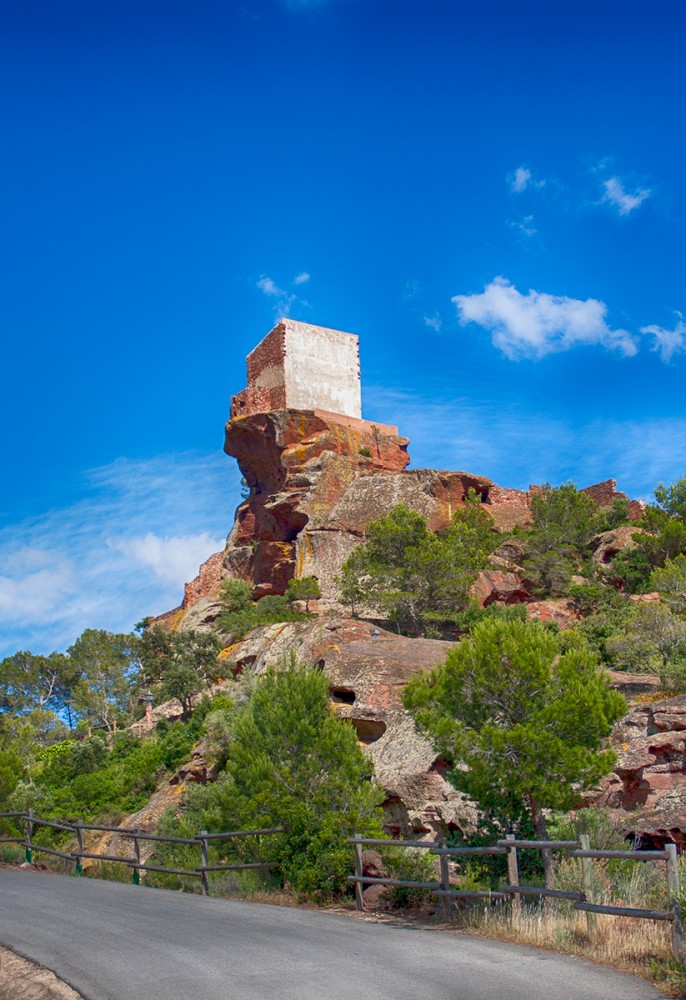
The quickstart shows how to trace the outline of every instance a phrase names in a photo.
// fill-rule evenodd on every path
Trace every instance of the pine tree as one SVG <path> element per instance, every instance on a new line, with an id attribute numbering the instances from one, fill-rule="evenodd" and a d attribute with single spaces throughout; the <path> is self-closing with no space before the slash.
<path id="1" fill-rule="evenodd" d="M 587 650 L 573 649 L 560 655 L 559 639 L 535 621 L 483 621 L 449 653 L 444 664 L 413 679 L 405 690 L 405 703 L 420 728 L 455 765 L 450 780 L 489 813 L 505 824 L 517 819 L 525 808 L 530 812 L 538 838 L 546 839 L 545 809 L 568 809 L 578 801 L 580 790 L 590 788 L 610 769 L 615 755 L 602 745 L 612 725 L 625 711 L 624 697 L 609 688 L 609 679 Z M 552 884 L 552 860 L 545 851 L 546 885 Z"/>
<path id="2" fill-rule="evenodd" d="M 286 833 L 268 845 L 274 860 L 280 861 L 282 875 L 295 890 L 325 897 L 340 893 L 345 887 L 350 868 L 350 848 L 345 840 L 357 831 L 380 835 L 380 805 L 384 793 L 371 781 L 372 765 L 359 746 L 353 725 L 335 717 L 330 708 L 328 679 L 320 671 L 298 665 L 294 658 L 279 668 L 271 668 L 258 681 L 248 703 L 237 714 L 232 726 L 233 736 L 225 772 L 214 787 L 197 791 L 195 798 L 202 810 L 201 821 L 213 830 L 285 827 Z"/>

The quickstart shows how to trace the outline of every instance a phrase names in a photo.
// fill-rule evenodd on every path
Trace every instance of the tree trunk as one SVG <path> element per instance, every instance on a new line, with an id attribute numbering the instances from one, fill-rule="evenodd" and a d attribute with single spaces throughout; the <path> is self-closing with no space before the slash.
<path id="1" fill-rule="evenodd" d="M 533 796 L 529 795 L 529 804 L 537 839 L 542 840 L 548 840 L 546 822 L 545 817 L 541 808 Z M 544 873 L 544 883 L 546 888 L 554 888 L 554 869 L 552 853 L 548 848 L 541 851 Z"/>

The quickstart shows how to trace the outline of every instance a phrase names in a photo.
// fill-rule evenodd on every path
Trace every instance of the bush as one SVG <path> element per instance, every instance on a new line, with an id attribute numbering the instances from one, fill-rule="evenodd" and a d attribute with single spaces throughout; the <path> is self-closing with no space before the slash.
<path id="1" fill-rule="evenodd" d="M 379 806 L 384 793 L 371 783 L 371 763 L 359 747 L 353 726 L 336 718 L 329 707 L 329 681 L 321 672 L 299 665 L 292 659 L 278 670 L 273 668 L 257 680 L 253 694 L 231 722 L 232 735 L 225 772 L 216 783 L 190 791 L 184 816 L 177 822 L 177 830 L 208 831 L 284 827 L 286 833 L 258 840 L 247 838 L 232 842 L 211 844 L 217 863 L 228 861 L 279 860 L 281 883 L 298 892 L 323 900 L 347 891 L 352 857 L 347 838 L 357 832 L 381 836 Z"/>

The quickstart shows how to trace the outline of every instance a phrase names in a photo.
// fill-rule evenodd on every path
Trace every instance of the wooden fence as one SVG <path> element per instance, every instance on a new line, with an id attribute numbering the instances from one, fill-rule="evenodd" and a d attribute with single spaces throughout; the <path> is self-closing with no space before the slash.
<path id="1" fill-rule="evenodd" d="M 430 890 L 441 901 L 444 919 L 449 919 L 452 899 L 492 901 L 511 901 L 513 919 L 521 914 L 521 896 L 551 897 L 570 901 L 575 909 L 585 911 L 589 936 L 594 936 L 597 927 L 596 914 L 603 914 L 671 922 L 672 952 L 677 961 L 684 961 L 684 935 L 680 903 L 679 877 L 676 844 L 667 844 L 663 851 L 607 850 L 592 850 L 588 835 L 582 835 L 578 841 L 550 841 L 518 840 L 512 834 L 490 846 L 480 847 L 448 847 L 441 841 L 393 840 L 366 838 L 357 835 L 347 841 L 354 846 L 354 874 L 347 879 L 355 885 L 357 910 L 364 910 L 363 887 L 368 884 L 380 884 Z M 596 904 L 592 902 L 592 863 L 593 859 L 622 859 L 640 862 L 665 861 L 668 895 L 668 910 L 656 910 Z M 439 859 L 439 880 L 424 882 L 365 876 L 363 872 L 363 850 L 365 846 L 405 847 L 426 850 Z M 582 859 L 583 893 L 519 884 L 518 849 L 545 851 L 565 851 L 567 856 Z M 451 886 L 449 863 L 450 858 L 507 854 L 508 883 L 493 891 L 464 891 Z"/>
<path id="2" fill-rule="evenodd" d="M 14 843 L 25 848 L 25 861 L 31 864 L 34 852 L 43 853 L 74 863 L 77 876 L 83 874 L 83 859 L 120 863 L 131 867 L 133 884 L 140 884 L 140 873 L 153 872 L 200 878 L 204 895 L 209 895 L 208 873 L 213 872 L 253 870 L 279 867 L 280 863 L 275 861 L 209 864 L 209 843 L 219 841 L 276 834 L 284 832 L 282 827 L 214 833 L 203 831 L 189 838 L 148 834 L 136 829 L 81 823 L 61 823 L 36 817 L 30 809 L 27 813 L 0 813 L 0 819 L 11 819 L 25 823 L 25 835 L 17 837 L 0 837 L 0 843 Z M 175 869 L 145 863 L 141 859 L 141 841 L 191 845 L 198 847 L 202 863 L 193 869 Z M 112 833 L 130 840 L 132 844 L 132 856 L 120 856 L 91 853 L 84 850 L 84 833 L 90 831 Z M 34 831 L 41 827 L 72 833 L 76 839 L 76 848 L 72 851 L 61 851 L 35 842 Z"/>

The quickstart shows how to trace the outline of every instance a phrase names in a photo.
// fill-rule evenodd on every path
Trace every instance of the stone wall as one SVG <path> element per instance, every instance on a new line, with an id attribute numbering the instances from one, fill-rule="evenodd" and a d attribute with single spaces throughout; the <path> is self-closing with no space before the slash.
<path id="1" fill-rule="evenodd" d="M 361 419 L 361 397 L 358 338 L 351 334 L 290 320 L 282 319 L 247 357 L 247 387 L 231 399 L 231 418 L 285 409 L 314 409 Z"/>
<path id="2" fill-rule="evenodd" d="M 234 396 L 231 402 L 231 417 L 286 408 L 285 363 L 285 336 L 283 325 L 279 324 L 259 343 L 247 357 L 247 388 Z"/>
<path id="3" fill-rule="evenodd" d="M 358 337 L 343 332 L 286 320 L 283 324 L 285 331 L 285 378 L 287 407 L 294 409 L 318 409 L 361 419 L 361 399 L 359 349 Z"/>

